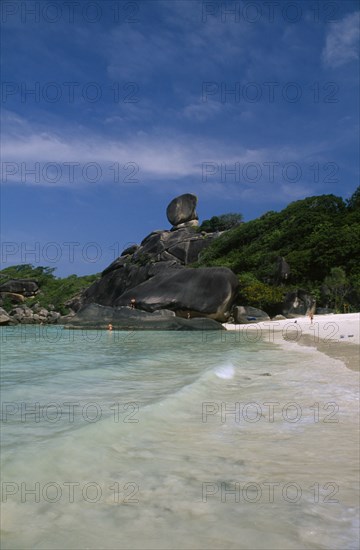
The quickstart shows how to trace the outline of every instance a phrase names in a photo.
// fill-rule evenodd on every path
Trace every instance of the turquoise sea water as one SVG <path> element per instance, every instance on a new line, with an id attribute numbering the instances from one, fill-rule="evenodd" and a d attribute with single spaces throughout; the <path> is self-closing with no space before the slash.
<path id="1" fill-rule="evenodd" d="M 251 549 L 358 549 L 358 376 L 340 363 L 310 349 L 287 343 L 285 348 L 265 340 L 251 342 L 232 333 L 67 331 L 59 327 L 2 327 L 1 332 L 2 432 L 2 548 L 15 549 Z"/>

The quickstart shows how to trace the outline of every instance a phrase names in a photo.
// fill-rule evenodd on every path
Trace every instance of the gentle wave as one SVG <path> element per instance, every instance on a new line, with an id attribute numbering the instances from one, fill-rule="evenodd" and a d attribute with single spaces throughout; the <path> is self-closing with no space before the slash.
<path id="1" fill-rule="evenodd" d="M 357 412 L 358 374 L 312 349 L 291 345 L 282 348 L 265 342 L 240 344 L 215 334 L 138 333 L 136 344 L 106 334 L 101 341 L 81 342 L 81 335 L 74 335 L 74 341 L 36 341 L 35 333 L 23 344 L 13 332 L 3 347 L 2 376 L 8 384 L 3 400 L 8 403 L 40 403 L 42 407 L 39 423 L 30 418 L 24 422 L 13 414 L 2 424 L 4 445 L 2 480 L 15 484 L 3 504 L 3 548 L 97 548 L 186 549 L 220 548 L 353 549 L 358 545 L 356 471 L 358 431 Z M 45 421 L 42 415 L 48 402 L 63 403 L 67 401 L 80 403 L 72 423 L 66 415 L 57 422 Z M 83 406 L 89 403 L 98 403 L 102 414 L 95 422 L 83 417 Z M 302 497 L 295 503 L 284 498 L 283 491 L 287 483 L 297 483 Z M 49 502 L 42 493 L 49 482 L 60 486 L 61 496 L 57 502 Z M 89 482 L 100 488 L 101 496 L 97 502 L 84 499 L 82 492 Z M 22 502 L 21 482 L 31 490 L 39 483 L 40 500 L 37 504 L 32 493 Z M 273 503 L 268 500 L 268 482 L 277 484 Z M 325 502 L 336 486 L 338 503 Z M 73 502 L 69 502 L 68 483 L 75 483 Z M 87 412 L 90 418 L 97 410 L 91 406 Z M 251 501 L 260 489 L 261 495 L 258 502 Z M 124 502 L 131 494 L 136 502 Z M 244 493 L 244 486 L 255 484 Z"/>

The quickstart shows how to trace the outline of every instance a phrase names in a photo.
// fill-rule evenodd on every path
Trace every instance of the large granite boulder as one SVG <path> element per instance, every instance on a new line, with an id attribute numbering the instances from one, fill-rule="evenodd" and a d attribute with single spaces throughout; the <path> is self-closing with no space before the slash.
<path id="1" fill-rule="evenodd" d="M 133 244 L 131 245 L 125 249 L 123 251 L 121 255 L 122 256 L 124 256 L 132 254 L 139 248 L 139 245 L 135 244 Z"/>
<path id="2" fill-rule="evenodd" d="M 172 270 L 178 270 L 189 264 L 197 261 L 200 254 L 219 234 L 207 234 L 195 233 L 192 229 L 184 228 L 174 232 L 168 231 L 156 231 L 144 238 L 139 247 L 135 248 L 133 253 L 120 256 L 102 272 L 102 277 L 82 293 L 75 296 L 64 305 L 74 312 L 78 311 L 84 304 L 95 303 L 106 306 L 112 306 L 121 295 L 163 272 L 172 273 Z"/>
<path id="3" fill-rule="evenodd" d="M 10 320 L 10 316 L 8 314 L 4 309 L 0 307 L 0 325 L 5 325 L 9 324 Z"/>
<path id="4" fill-rule="evenodd" d="M 287 293 L 285 297 L 282 309 L 282 313 L 285 317 L 290 318 L 294 318 L 298 316 L 303 316 L 308 314 L 311 310 L 315 308 L 316 302 L 313 296 L 306 291 L 301 289 L 298 289 Z"/>
<path id="5" fill-rule="evenodd" d="M 195 220 L 199 220 L 196 211 L 197 199 L 196 195 L 191 194 L 187 193 L 189 194 L 184 194 L 172 200 L 168 206 L 166 211 L 167 217 L 170 223 L 174 226 Z"/>
<path id="6" fill-rule="evenodd" d="M 192 225 L 198 223 L 196 211 L 197 197 L 191 194 L 185 194 L 172 200 L 167 209 L 168 220 L 173 224 L 172 230 L 160 230 L 154 231 L 144 238 L 140 244 L 128 246 L 102 273 L 101 277 L 83 292 L 75 296 L 65 304 L 73 316 L 81 312 L 86 305 L 93 304 L 110 307 L 127 306 L 134 297 L 138 309 L 149 312 L 166 309 L 176 312 L 177 317 L 191 318 L 199 316 L 211 318 L 221 321 L 227 320 L 238 286 L 238 278 L 227 268 L 215 268 L 191 269 L 185 267 L 199 260 L 199 255 L 219 236 L 219 232 L 207 233 L 196 231 Z"/>
<path id="7" fill-rule="evenodd" d="M 183 268 L 181 269 L 168 269 L 124 293 L 114 302 L 116 306 L 128 305 L 133 297 L 136 301 L 136 307 L 149 312 L 161 309 L 170 309 L 180 315 L 200 316 L 212 318 L 222 322 L 226 321 L 230 314 L 230 310 L 239 284 L 237 278 L 232 271 L 227 268 L 201 268 L 197 269 Z"/>
<path id="8" fill-rule="evenodd" d="M 11 303 L 23 303 L 25 299 L 25 297 L 21 294 L 14 293 L 10 292 L 0 292 L 0 305 L 2 305 L 6 300 L 10 302 Z"/>
<path id="9" fill-rule="evenodd" d="M 270 321 L 270 318 L 268 314 L 260 309 L 249 306 L 235 306 L 232 310 L 232 314 L 234 318 L 235 323 L 241 324 L 245 324 L 256 323 L 264 321 Z"/>
<path id="10" fill-rule="evenodd" d="M 0 285 L 0 293 L 5 292 L 20 294 L 26 297 L 33 296 L 38 293 L 39 289 L 38 283 L 36 281 L 28 279 L 11 279 Z"/>
<path id="11" fill-rule="evenodd" d="M 61 316 L 60 312 L 50 311 L 48 314 L 46 322 L 49 324 L 55 324 L 60 320 Z"/>
<path id="12" fill-rule="evenodd" d="M 187 265 L 191 263 L 196 262 L 202 250 L 208 247 L 213 240 L 218 237 L 217 233 L 211 234 L 197 233 L 192 229 L 188 227 L 179 229 L 175 232 L 169 231 L 154 231 L 144 238 L 140 245 L 133 249 L 133 253 L 124 254 L 124 252 L 102 272 L 102 277 L 113 271 L 123 268 L 127 269 L 126 278 L 129 279 L 129 269 L 134 266 L 138 268 L 146 266 L 150 267 L 159 262 L 164 262 L 182 265 Z M 127 286 L 134 286 L 132 282 Z M 149 275 L 144 275 L 146 279 Z"/>
<path id="13" fill-rule="evenodd" d="M 175 232 L 169 231 L 161 231 L 153 232 L 143 240 L 140 247 L 136 252 L 133 257 L 135 261 L 144 259 L 150 255 L 152 260 L 159 261 L 164 261 L 172 259 L 183 265 L 187 265 L 196 261 L 201 251 L 207 247 L 218 234 L 203 234 L 195 233 L 190 227 L 182 227 Z"/>
<path id="14" fill-rule="evenodd" d="M 74 317 L 62 317 L 61 322 L 69 328 L 76 328 L 97 329 L 101 328 L 106 329 L 109 323 L 113 324 L 113 329 L 128 330 L 224 330 L 221 324 L 211 319 L 200 318 L 192 319 L 185 319 L 175 316 L 173 311 L 162 310 L 151 313 L 134 309 L 127 307 L 113 307 L 103 306 L 96 304 L 91 304 L 84 306 Z"/>

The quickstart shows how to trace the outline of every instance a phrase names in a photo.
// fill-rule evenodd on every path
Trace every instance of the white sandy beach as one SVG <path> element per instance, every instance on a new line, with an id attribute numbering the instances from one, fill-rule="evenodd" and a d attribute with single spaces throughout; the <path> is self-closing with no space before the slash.
<path id="1" fill-rule="evenodd" d="M 227 323 L 223 325 L 227 330 L 244 332 L 250 335 L 252 331 L 260 331 L 265 338 L 279 344 L 287 342 L 291 342 L 316 348 L 323 353 L 343 361 L 347 367 L 353 370 L 359 370 L 360 358 L 360 313 L 315 315 L 312 325 L 309 318 L 304 316 L 292 319 L 278 320 L 247 324 L 233 324 Z"/>

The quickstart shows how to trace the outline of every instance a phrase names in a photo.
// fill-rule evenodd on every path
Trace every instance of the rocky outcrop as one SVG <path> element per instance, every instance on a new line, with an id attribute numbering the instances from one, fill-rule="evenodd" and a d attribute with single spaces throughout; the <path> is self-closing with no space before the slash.
<path id="1" fill-rule="evenodd" d="M 10 293 L 19 294 L 25 297 L 29 297 L 34 296 L 39 292 L 39 287 L 37 282 L 33 280 L 27 279 L 11 279 L 0 285 L 0 293 Z"/>
<path id="2" fill-rule="evenodd" d="M 64 306 L 71 312 L 68 314 L 73 315 L 83 307 L 84 303 L 84 293 L 85 292 L 81 291 L 75 295 L 64 303 Z"/>
<path id="3" fill-rule="evenodd" d="M 168 220 L 173 224 L 172 230 L 156 230 L 145 237 L 139 245 L 134 244 L 126 248 L 119 257 L 104 270 L 100 279 L 83 292 L 75 296 L 65 304 L 75 314 L 88 304 L 95 304 L 111 307 L 128 305 L 133 297 L 136 302 L 136 308 L 150 312 L 156 309 L 171 309 L 180 317 L 201 316 L 223 321 L 227 319 L 238 284 L 237 278 L 230 270 L 223 268 L 190 269 L 186 267 L 197 261 L 202 251 L 219 236 L 219 232 L 211 233 L 199 232 L 191 225 L 197 222 L 196 206 L 197 196 L 190 194 L 185 194 L 171 201 L 167 209 Z"/>
<path id="4" fill-rule="evenodd" d="M 232 314 L 234 319 L 234 323 L 243 324 L 255 323 L 265 321 L 270 321 L 270 318 L 268 314 L 260 309 L 248 306 L 235 306 L 232 310 Z"/>
<path id="5" fill-rule="evenodd" d="M 192 225 L 199 222 L 196 214 L 197 196 L 190 194 L 186 194 L 174 199 L 167 207 L 167 218 L 173 226 L 171 230 L 160 230 L 154 231 L 144 238 L 140 244 L 127 247 L 120 256 L 103 271 L 101 278 L 84 291 L 66 303 L 75 317 L 82 318 L 85 308 L 90 304 L 107 307 L 118 308 L 129 306 L 131 300 L 135 301 L 135 308 L 144 312 L 152 313 L 157 310 L 170 310 L 175 313 L 176 317 L 188 321 L 198 317 L 213 319 L 222 322 L 227 321 L 238 287 L 238 279 L 228 268 L 207 268 L 195 269 L 187 266 L 197 261 L 202 251 L 219 236 L 219 232 L 212 233 L 198 232 Z M 72 322 L 71 317 L 63 322 Z M 180 326 L 191 326 L 185 323 Z M 172 318 L 171 323 L 176 323 Z"/>
<path id="6" fill-rule="evenodd" d="M 133 254 L 139 247 L 139 245 L 135 244 L 132 245 L 123 250 L 121 256 L 126 256 L 130 254 Z"/>
<path id="7" fill-rule="evenodd" d="M 199 255 L 218 235 L 217 233 L 213 234 L 197 233 L 191 228 L 180 228 L 176 232 L 168 231 L 154 231 L 143 239 L 140 246 L 137 246 L 133 253 L 124 253 L 107 267 L 102 273 L 102 277 L 116 270 L 123 269 L 124 280 L 126 280 L 125 286 L 130 287 L 139 284 L 155 274 L 155 270 L 160 270 L 173 266 L 183 266 L 197 261 Z M 139 272 L 141 267 L 145 267 L 140 276 Z M 136 277 L 135 283 L 131 280 Z M 139 277 L 144 280 L 140 281 Z"/>
<path id="8" fill-rule="evenodd" d="M 62 315 L 54 310 L 54 306 L 50 304 L 47 309 L 42 306 L 38 303 L 32 304 L 31 307 L 24 304 L 27 298 L 32 298 L 38 294 L 40 290 L 38 284 L 35 280 L 27 279 L 11 279 L 0 285 L 0 305 L 4 305 L 9 311 L 4 311 L 6 310 L 0 307 L 0 324 L 8 324 L 12 325 L 21 324 L 50 324 L 57 323 Z M 28 303 L 33 300 L 27 300 Z"/>
<path id="9" fill-rule="evenodd" d="M 283 315 L 288 318 L 294 318 L 298 316 L 307 315 L 310 311 L 310 310 L 315 308 L 316 302 L 312 295 L 306 291 L 301 289 L 297 289 L 286 294 L 283 305 L 282 312 Z"/>
<path id="10" fill-rule="evenodd" d="M 16 304 L 25 302 L 25 298 L 23 295 L 9 292 L 1 292 L 0 295 L 0 306 L 4 304 L 4 302 L 8 301 L 12 304 Z"/>
<path id="11" fill-rule="evenodd" d="M 43 307 L 38 304 L 34 304 L 31 308 L 24 305 L 15 307 L 7 314 L 9 318 L 7 324 L 13 324 L 11 325 L 22 324 L 53 324 L 58 323 L 61 317 L 60 313 L 54 311 L 50 311 Z"/>
<path id="12" fill-rule="evenodd" d="M 151 261 L 166 261 L 173 260 L 182 265 L 187 265 L 196 261 L 201 251 L 207 247 L 218 235 L 217 233 L 213 234 L 197 233 L 191 227 L 183 227 L 173 231 L 156 231 L 147 236 L 141 243 L 141 245 L 133 255 L 134 261 L 137 262 L 148 259 Z"/>
<path id="13" fill-rule="evenodd" d="M 198 330 L 223 330 L 222 325 L 211 319 L 202 318 L 188 319 L 177 317 L 173 311 L 163 310 L 151 313 L 129 308 L 131 307 L 109 307 L 96 304 L 90 304 L 83 307 L 82 310 L 72 317 L 67 319 L 67 328 L 101 328 L 106 329 L 110 322 L 113 326 L 114 330 Z"/>
<path id="14" fill-rule="evenodd" d="M 11 319 L 7 312 L 2 308 L 0 306 L 0 325 L 5 325 L 9 324 L 9 323 Z"/>
<path id="15" fill-rule="evenodd" d="M 172 261 L 156 262 L 141 266 L 130 263 L 106 272 L 100 280 L 89 287 L 81 297 L 77 296 L 73 301 L 67 304 L 75 311 L 79 311 L 86 304 L 95 303 L 105 306 L 129 306 L 131 298 L 135 298 L 137 308 L 146 311 L 153 311 L 157 309 L 171 309 L 181 316 L 187 315 L 208 317 L 223 321 L 227 319 L 238 285 L 238 279 L 228 268 L 205 268 L 193 269 L 184 267 L 178 262 Z"/>
<path id="16" fill-rule="evenodd" d="M 150 312 L 161 309 L 176 311 L 178 316 L 199 316 L 212 318 L 224 322 L 229 316 L 231 307 L 238 285 L 238 280 L 231 270 L 224 268 L 208 268 L 190 269 L 184 268 L 180 269 L 167 269 L 121 295 L 115 302 L 115 306 L 128 305 L 132 297 L 136 299 L 136 306 L 142 310 Z"/>

